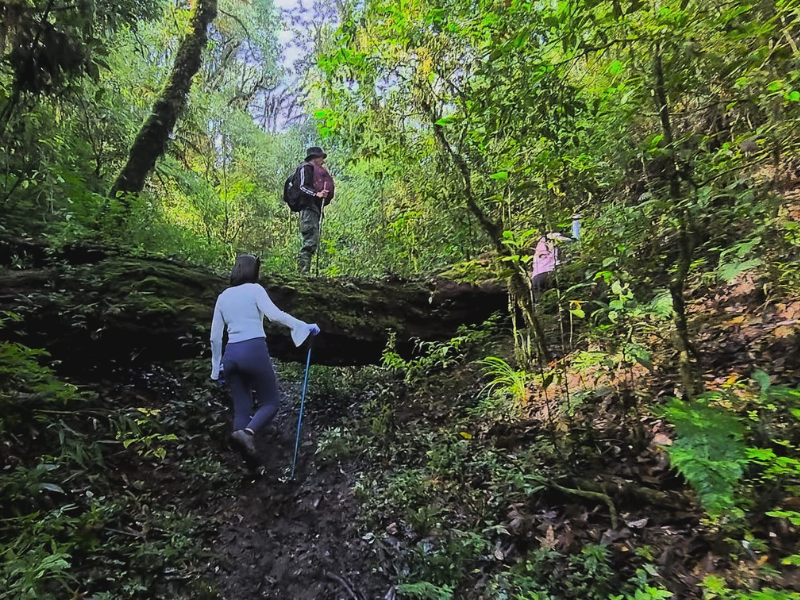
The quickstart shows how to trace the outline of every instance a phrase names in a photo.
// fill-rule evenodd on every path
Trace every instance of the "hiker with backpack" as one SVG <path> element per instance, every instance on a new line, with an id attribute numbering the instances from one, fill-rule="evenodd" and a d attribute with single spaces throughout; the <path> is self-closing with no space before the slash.
<path id="1" fill-rule="evenodd" d="M 273 303 L 264 287 L 259 284 L 260 259 L 251 254 L 237 256 L 230 278 L 230 286 L 219 295 L 215 306 L 211 328 L 212 369 L 210 378 L 218 381 L 223 373 L 233 402 L 233 432 L 230 441 L 248 458 L 255 458 L 254 436 L 273 419 L 278 410 L 280 397 L 276 377 L 267 346 L 263 322 L 264 317 L 290 328 L 293 343 L 298 347 L 310 336 L 317 335 L 320 330 L 317 325 L 306 323 L 282 311 Z M 258 399 L 258 409 L 251 415 L 253 389 Z M 228 342 L 223 355 L 222 346 L 223 332 L 226 327 L 228 332 Z"/>
<path id="2" fill-rule="evenodd" d="M 313 256 L 318 250 L 324 206 L 328 205 L 334 197 L 334 185 L 333 178 L 324 166 L 324 160 L 328 157 L 320 147 L 312 147 L 307 150 L 305 160 L 286 181 L 284 187 L 284 200 L 289 206 L 291 210 L 300 213 L 300 231 L 302 238 L 302 246 L 298 258 L 298 266 L 300 273 L 309 274 Z"/>

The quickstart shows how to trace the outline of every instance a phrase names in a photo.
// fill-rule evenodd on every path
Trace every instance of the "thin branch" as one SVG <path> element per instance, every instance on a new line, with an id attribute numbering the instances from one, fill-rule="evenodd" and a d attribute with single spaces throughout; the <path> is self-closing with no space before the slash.
<path id="1" fill-rule="evenodd" d="M 347 592 L 353 600 L 362 600 L 361 596 L 356 594 L 350 584 L 341 577 L 329 571 L 325 572 L 326 577 L 340 584 Z"/>
<path id="2" fill-rule="evenodd" d="M 252 37 L 243 21 L 237 16 L 224 10 L 219 9 L 219 13 L 224 15 L 232 19 L 238 23 L 244 32 L 247 38 L 252 38 Z"/>

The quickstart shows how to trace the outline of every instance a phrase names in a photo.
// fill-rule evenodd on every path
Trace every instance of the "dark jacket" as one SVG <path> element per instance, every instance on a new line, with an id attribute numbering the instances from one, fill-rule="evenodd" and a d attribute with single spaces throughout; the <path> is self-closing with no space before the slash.
<path id="1" fill-rule="evenodd" d="M 318 213 L 323 205 L 323 199 L 316 196 L 317 192 L 327 189 L 329 192 L 328 196 L 324 199 L 324 205 L 329 204 L 333 198 L 335 192 L 333 179 L 329 172 L 323 167 L 317 166 L 312 163 L 307 162 L 301 164 L 299 188 L 303 196 L 303 208 L 316 210 Z"/>

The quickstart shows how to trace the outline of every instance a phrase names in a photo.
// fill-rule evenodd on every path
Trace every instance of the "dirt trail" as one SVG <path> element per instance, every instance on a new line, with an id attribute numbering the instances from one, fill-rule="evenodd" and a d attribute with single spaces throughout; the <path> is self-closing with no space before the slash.
<path id="1" fill-rule="evenodd" d="M 369 600 L 385 598 L 392 586 L 387 577 L 373 571 L 374 557 L 371 545 L 360 537 L 355 524 L 358 507 L 350 492 L 356 475 L 354 466 L 317 465 L 314 456 L 317 435 L 339 408 L 316 401 L 307 402 L 295 481 L 285 481 L 293 454 L 298 408 L 286 399 L 275 423 L 275 431 L 268 431 L 258 439 L 257 448 L 264 466 L 262 475 L 254 475 L 231 453 L 227 453 L 227 464 L 242 473 L 241 483 L 228 496 L 215 500 L 209 512 L 218 524 L 212 551 L 223 558 L 213 575 L 221 598 L 227 600 L 256 598 Z M 297 396 L 290 388 L 288 397 Z"/>
<path id="2" fill-rule="evenodd" d="M 164 461 L 127 460 L 116 465 L 123 483 L 136 482 L 140 500 L 158 510 L 173 508 L 199 524 L 194 530 L 203 549 L 203 559 L 185 564 L 190 575 L 165 582 L 154 597 L 196 598 L 192 581 L 197 576 L 204 582 L 202 598 L 241 600 L 268 598 L 291 600 L 383 600 L 394 596 L 391 578 L 377 570 L 376 550 L 357 525 L 359 506 L 351 491 L 358 476 L 358 462 L 341 463 L 318 461 L 315 455 L 318 437 L 325 428 L 335 424 L 350 410 L 347 397 L 307 396 L 295 481 L 288 481 L 294 447 L 300 396 L 300 384 L 282 384 L 282 406 L 275 420 L 255 441 L 262 467 L 257 472 L 247 466 L 228 444 L 231 414 L 227 390 L 223 387 L 197 388 L 208 380 L 194 375 L 186 377 L 186 366 L 165 365 L 147 370 L 121 369 L 98 388 L 123 405 L 158 409 L 166 423 L 172 423 L 180 439 Z"/>

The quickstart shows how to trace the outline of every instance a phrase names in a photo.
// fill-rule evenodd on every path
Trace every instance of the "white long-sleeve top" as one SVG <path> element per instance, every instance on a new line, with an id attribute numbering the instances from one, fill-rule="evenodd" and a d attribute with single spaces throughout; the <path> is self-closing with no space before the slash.
<path id="1" fill-rule="evenodd" d="M 212 370 L 211 379 L 218 380 L 222 356 L 222 341 L 224 328 L 227 327 L 229 344 L 257 338 L 266 338 L 262 319 L 266 316 L 270 320 L 290 327 L 292 339 L 296 346 L 300 346 L 310 334 L 310 325 L 280 310 L 269 297 L 264 287 L 256 283 L 245 283 L 225 290 L 218 296 L 213 315 L 211 330 Z"/>

